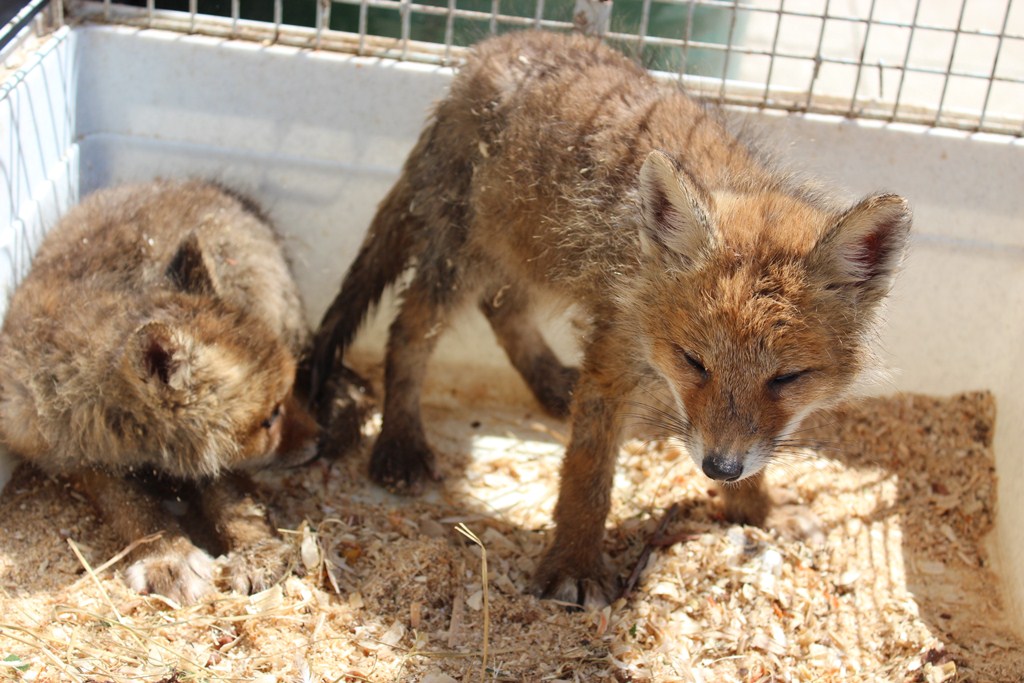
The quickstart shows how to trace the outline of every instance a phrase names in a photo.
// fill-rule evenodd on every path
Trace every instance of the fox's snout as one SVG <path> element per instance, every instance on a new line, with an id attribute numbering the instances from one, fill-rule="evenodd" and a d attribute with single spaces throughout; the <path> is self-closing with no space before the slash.
<path id="1" fill-rule="evenodd" d="M 315 454 L 315 442 L 319 434 L 319 427 L 312 415 L 307 411 L 304 402 L 300 400 L 292 392 L 284 403 L 284 414 L 282 422 L 280 439 L 275 449 L 281 465 L 287 467 L 297 466 L 309 462 Z"/>
<path id="2" fill-rule="evenodd" d="M 726 482 L 733 482 L 742 478 L 744 473 L 744 459 L 734 454 L 717 451 L 710 451 L 703 456 L 700 465 L 705 475 L 714 480 Z"/>

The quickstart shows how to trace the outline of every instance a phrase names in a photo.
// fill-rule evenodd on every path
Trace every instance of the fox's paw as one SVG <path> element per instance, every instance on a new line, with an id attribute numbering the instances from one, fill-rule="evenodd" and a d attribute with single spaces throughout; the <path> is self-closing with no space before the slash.
<path id="1" fill-rule="evenodd" d="M 546 376 L 542 384 L 536 387 L 535 396 L 547 413 L 556 418 L 565 418 L 569 416 L 571 408 L 573 390 L 578 382 L 579 372 L 576 368 L 568 367 L 560 367 L 558 370 Z"/>
<path id="2" fill-rule="evenodd" d="M 242 594 L 256 593 L 267 589 L 284 577 L 293 563 L 295 555 L 294 547 L 289 543 L 279 538 L 274 537 L 263 539 L 252 545 L 240 548 L 231 552 L 223 569 L 222 578 L 231 589 Z"/>
<path id="3" fill-rule="evenodd" d="M 125 573 L 125 579 L 131 589 L 141 594 L 159 594 L 182 605 L 193 604 L 215 590 L 212 579 L 214 563 L 209 555 L 187 542 L 181 542 L 163 551 L 141 558 L 130 566 Z"/>
<path id="4" fill-rule="evenodd" d="M 826 536 L 823 523 L 819 517 L 804 505 L 793 503 L 787 503 L 773 507 L 766 520 L 765 527 L 776 530 L 784 538 L 801 541 L 808 545 L 817 547 L 825 544 Z"/>
<path id="5" fill-rule="evenodd" d="M 321 424 L 326 425 L 319 437 L 317 447 L 317 455 L 328 460 L 335 460 L 356 449 L 362 445 L 364 424 L 376 406 L 372 388 L 365 380 L 345 366 L 339 366 L 334 377 L 330 380 L 324 393 L 332 398 L 324 400 L 320 406 L 318 419 Z"/>
<path id="6" fill-rule="evenodd" d="M 561 551 L 553 545 L 538 563 L 533 580 L 533 593 L 538 597 L 582 606 L 588 609 L 599 609 L 610 603 L 619 592 L 619 583 L 607 560 L 599 554 L 594 558 L 582 559 Z"/>
<path id="7" fill-rule="evenodd" d="M 421 492 L 426 479 L 437 481 L 441 479 L 433 452 L 422 437 L 408 439 L 405 435 L 391 436 L 383 431 L 373 447 L 370 464 L 370 473 L 371 479 L 391 492 L 406 495 L 417 495 Z"/>

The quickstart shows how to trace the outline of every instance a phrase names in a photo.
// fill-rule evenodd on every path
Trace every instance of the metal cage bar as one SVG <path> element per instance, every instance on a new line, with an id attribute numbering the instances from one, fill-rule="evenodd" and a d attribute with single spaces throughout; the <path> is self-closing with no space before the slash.
<path id="1" fill-rule="evenodd" d="M 944 76 L 942 91 L 936 113 L 934 124 L 939 125 L 942 119 L 943 108 L 945 103 L 953 70 L 953 65 L 955 61 L 957 48 L 961 34 L 961 30 L 968 3 L 964 0 L 961 5 L 957 25 L 957 30 L 953 35 L 953 44 L 950 53 L 949 61 Z"/>
<path id="2" fill-rule="evenodd" d="M 871 21 L 875 14 L 876 0 L 871 0 L 869 10 L 868 21 L 865 27 L 864 38 L 862 43 L 857 66 L 856 76 L 852 88 L 847 116 L 853 117 L 856 110 L 858 99 L 857 95 L 858 93 L 865 64 L 865 58 L 870 40 L 872 23 Z"/>
<path id="3" fill-rule="evenodd" d="M 821 18 L 821 24 L 816 47 L 812 74 L 810 82 L 807 88 L 807 97 L 805 106 L 808 111 L 812 111 L 812 105 L 814 94 L 814 89 L 823 63 L 822 50 L 824 45 L 824 41 L 829 15 L 830 0 L 826 0 L 824 12 Z"/>
<path id="4" fill-rule="evenodd" d="M 776 20 L 771 47 L 769 53 L 769 61 L 762 96 L 763 101 L 767 104 L 771 101 L 771 89 L 772 73 L 775 66 L 775 62 L 778 51 L 778 46 L 781 33 L 782 23 L 782 19 L 785 12 L 785 0 L 780 0 L 779 13 Z"/>
<path id="5" fill-rule="evenodd" d="M 1011 14 L 1013 0 L 1007 0 L 1002 23 L 1002 27 L 998 39 L 995 55 L 992 62 L 992 66 L 979 119 L 979 127 L 984 128 L 985 121 L 994 83 L 998 81 L 997 74 L 1000 57 L 1003 49 L 1005 36 L 1007 32 L 1009 21 Z"/>
<path id="6" fill-rule="evenodd" d="M 0 51 L 10 44 L 14 42 L 23 31 L 30 26 L 35 19 L 48 4 L 48 0 L 33 0 L 23 3 L 21 7 L 3 8 L 3 15 L 0 21 Z M 61 11 L 61 7 L 57 7 L 57 11 Z"/>
<path id="7" fill-rule="evenodd" d="M 908 37 L 906 49 L 903 60 L 904 67 L 909 63 L 919 16 L 922 3 L 922 0 L 917 0 L 915 6 Z M 900 73 L 900 77 L 895 98 L 893 104 L 890 121 L 895 121 L 898 115 L 901 98 L 908 70 L 903 68 Z"/>
<path id="8" fill-rule="evenodd" d="M 729 25 L 728 36 L 725 45 L 725 53 L 723 61 L 720 79 L 719 101 L 725 101 L 726 97 L 726 89 L 728 81 L 730 60 L 734 50 L 733 46 L 738 16 L 738 9 L 740 0 L 734 0 L 729 16 Z"/>
<path id="9" fill-rule="evenodd" d="M 644 41 L 650 25 L 650 20 L 652 0 L 642 0 L 641 15 L 638 31 L 637 49 L 642 52 L 644 45 Z"/>

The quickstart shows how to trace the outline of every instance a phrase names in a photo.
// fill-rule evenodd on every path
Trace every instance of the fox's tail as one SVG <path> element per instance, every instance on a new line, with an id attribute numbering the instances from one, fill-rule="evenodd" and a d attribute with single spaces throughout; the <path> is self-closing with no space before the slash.
<path id="1" fill-rule="evenodd" d="M 339 292 L 325 313 L 314 339 L 309 366 L 309 395 L 312 406 L 319 406 L 327 397 L 323 395 L 337 358 L 343 356 L 373 306 L 379 302 L 386 288 L 398 279 L 410 261 L 417 236 L 416 219 L 409 214 L 412 203 L 412 189 L 404 173 L 381 203 L 357 255 L 346 274 Z"/>
<path id="2" fill-rule="evenodd" d="M 452 198 L 467 198 L 474 167 L 473 159 L 466 156 L 478 153 L 475 145 L 466 150 L 462 121 L 465 112 L 445 113 L 443 102 L 420 135 L 403 167 L 401 175 L 379 206 L 358 254 L 345 276 L 340 291 L 326 312 L 315 336 L 307 373 L 310 401 L 315 408 L 322 408 L 328 398 L 325 394 L 336 362 L 343 356 L 372 307 L 376 305 L 389 285 L 393 284 L 422 252 L 428 242 L 458 230 L 466 221 L 460 202 Z M 439 177 L 445 179 L 443 187 L 439 189 Z"/>

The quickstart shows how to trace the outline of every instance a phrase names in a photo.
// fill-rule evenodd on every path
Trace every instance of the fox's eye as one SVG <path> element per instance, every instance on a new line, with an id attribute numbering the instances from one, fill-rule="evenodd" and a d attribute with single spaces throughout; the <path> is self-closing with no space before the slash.
<path id="1" fill-rule="evenodd" d="M 791 384 L 806 374 L 807 371 L 796 371 L 776 376 L 768 381 L 768 388 L 777 393 L 786 386 Z"/>
<path id="2" fill-rule="evenodd" d="M 709 374 L 706 368 L 695 356 L 679 346 L 675 346 L 676 353 L 683 358 L 689 366 L 701 375 L 702 379 L 707 379 Z"/>
<path id="3" fill-rule="evenodd" d="M 279 402 L 273 409 L 269 417 L 264 420 L 261 424 L 262 428 L 269 430 L 275 423 L 281 415 L 282 411 L 282 407 Z"/>

